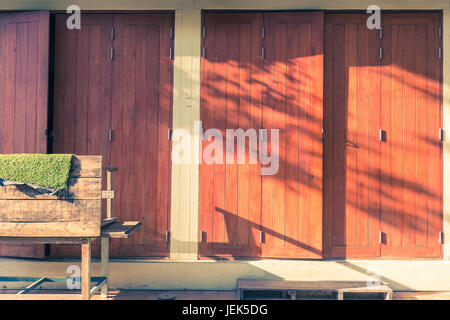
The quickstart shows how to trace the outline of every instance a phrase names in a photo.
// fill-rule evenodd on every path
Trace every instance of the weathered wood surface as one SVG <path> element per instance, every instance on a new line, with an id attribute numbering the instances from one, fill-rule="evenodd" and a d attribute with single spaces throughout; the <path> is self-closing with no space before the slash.
<path id="1" fill-rule="evenodd" d="M 81 200 L 76 199 L 72 200 L 0 200 L 0 222 L 72 222 L 97 221 L 100 227 L 101 200 Z"/>
<path id="2" fill-rule="evenodd" d="M 96 237 L 100 236 L 100 219 L 97 221 L 69 222 L 48 222 L 26 223 L 22 223 L 0 222 L 0 241 L 2 241 L 2 237 L 57 237 Z"/>
<path id="3" fill-rule="evenodd" d="M 117 222 L 117 217 L 114 217 L 110 218 L 102 219 L 101 223 L 101 227 L 103 228 L 108 225 L 113 223 Z"/>
<path id="4" fill-rule="evenodd" d="M 296 281 L 274 280 L 246 280 L 238 279 L 238 289 L 251 290 L 312 290 L 321 290 L 353 292 L 381 292 L 392 291 L 387 285 L 374 286 L 368 286 L 366 281 Z"/>
<path id="5" fill-rule="evenodd" d="M 129 238 L 129 236 L 133 233 L 138 230 L 138 228 L 142 225 L 141 222 L 135 221 L 127 221 L 123 222 L 117 222 L 109 225 L 101 229 L 101 234 L 103 237 L 118 238 Z"/>
<path id="6" fill-rule="evenodd" d="M 0 200 L 15 200 L 19 199 L 42 200 L 74 199 L 99 199 L 101 196 L 101 177 L 95 178 L 73 177 L 69 179 L 68 185 L 68 189 L 61 191 L 56 194 L 50 194 L 42 193 L 33 188 L 26 185 L 16 185 L 0 186 Z"/>
<path id="7" fill-rule="evenodd" d="M 79 155 L 73 157 L 72 161 L 72 165 L 70 173 L 70 177 L 100 177 L 101 179 L 102 173 L 102 156 L 77 156 Z"/>
<path id="8" fill-rule="evenodd" d="M 24 185 L 0 187 L 0 237 L 95 237 L 100 236 L 101 220 L 101 191 L 102 156 L 75 156 L 73 157 L 68 189 L 54 195 L 40 193 L 32 188 Z"/>

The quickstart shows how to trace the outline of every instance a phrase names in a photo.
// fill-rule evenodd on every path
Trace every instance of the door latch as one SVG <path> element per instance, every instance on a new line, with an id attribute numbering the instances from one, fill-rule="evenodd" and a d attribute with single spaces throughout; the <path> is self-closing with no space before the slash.
<path id="1" fill-rule="evenodd" d="M 380 128 L 379 137 L 380 141 L 382 142 L 386 142 L 387 140 L 387 134 L 385 130 L 381 129 Z"/>

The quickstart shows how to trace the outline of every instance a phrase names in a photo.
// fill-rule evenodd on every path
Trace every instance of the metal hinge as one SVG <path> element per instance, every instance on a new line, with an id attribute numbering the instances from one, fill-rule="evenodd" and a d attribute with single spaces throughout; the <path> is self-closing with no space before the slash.
<path id="1" fill-rule="evenodd" d="M 206 243 L 207 241 L 207 235 L 206 231 L 201 231 L 201 241 L 202 243 Z"/>
<path id="2" fill-rule="evenodd" d="M 381 244 L 385 244 L 386 242 L 386 234 L 384 232 L 380 231 L 379 234 L 379 243 Z"/>
<path id="3" fill-rule="evenodd" d="M 261 38 L 264 39 L 265 37 L 265 29 L 263 25 L 261 32 Z"/>
<path id="4" fill-rule="evenodd" d="M 54 137 L 54 131 L 52 130 L 45 129 L 44 132 L 45 135 L 48 136 L 51 141 L 53 141 Z"/>
<path id="5" fill-rule="evenodd" d="M 169 243 L 170 239 L 170 231 L 166 231 L 166 243 Z"/>
<path id="6" fill-rule="evenodd" d="M 383 58 L 383 48 L 380 48 L 379 57 L 380 60 L 384 59 Z"/>
<path id="7" fill-rule="evenodd" d="M 202 57 L 205 58 L 206 54 L 205 56 L 205 52 L 206 50 L 204 45 L 202 48 Z"/>
<path id="8" fill-rule="evenodd" d="M 439 139 L 440 141 L 444 141 L 445 137 L 445 131 L 441 128 L 439 128 Z"/>
<path id="9" fill-rule="evenodd" d="M 442 59 L 442 47 L 439 47 L 439 54 L 438 52 L 439 59 Z"/>
<path id="10" fill-rule="evenodd" d="M 444 242 L 444 234 L 441 230 L 441 232 L 439 232 L 439 243 L 443 244 Z"/>
<path id="11" fill-rule="evenodd" d="M 111 48 L 110 57 L 111 61 L 115 60 L 114 59 L 114 48 Z"/>
<path id="12" fill-rule="evenodd" d="M 265 59 L 265 49 L 266 48 L 262 47 L 261 54 L 261 58 L 264 59 Z"/>
<path id="13" fill-rule="evenodd" d="M 173 59 L 173 49 L 171 46 L 169 49 L 169 58 L 172 59 Z"/>
<path id="14" fill-rule="evenodd" d="M 112 27 L 111 30 L 111 40 L 114 40 L 114 27 Z"/>
<path id="15" fill-rule="evenodd" d="M 170 127 L 170 129 L 168 129 L 168 140 L 171 141 L 172 141 L 172 137 L 173 131 Z"/>
<path id="16" fill-rule="evenodd" d="M 204 25 L 202 28 L 202 38 L 206 38 L 206 28 Z"/>
<path id="17" fill-rule="evenodd" d="M 442 26 L 439 26 L 438 30 L 438 34 L 439 38 L 442 38 Z"/>
<path id="18" fill-rule="evenodd" d="M 382 40 L 383 38 L 383 32 L 381 27 L 379 30 L 379 39 Z"/>
<path id="19" fill-rule="evenodd" d="M 262 231 L 260 231 L 260 243 L 264 243 L 264 239 L 265 241 L 264 236 L 264 232 Z"/>
<path id="20" fill-rule="evenodd" d="M 385 130 L 381 129 L 380 128 L 379 137 L 380 141 L 382 142 L 386 142 L 387 138 L 387 135 Z"/>
<path id="21" fill-rule="evenodd" d="M 173 27 L 170 27 L 169 32 L 169 38 L 172 39 L 173 39 Z"/>
<path id="22" fill-rule="evenodd" d="M 109 141 L 112 141 L 113 137 L 113 130 L 111 129 L 109 129 L 108 135 Z"/>

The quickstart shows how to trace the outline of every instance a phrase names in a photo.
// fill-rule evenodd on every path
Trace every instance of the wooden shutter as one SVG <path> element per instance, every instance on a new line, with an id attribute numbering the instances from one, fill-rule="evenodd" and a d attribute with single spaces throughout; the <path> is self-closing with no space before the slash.
<path id="1" fill-rule="evenodd" d="M 55 86 L 55 97 L 54 112 L 55 126 L 54 151 L 82 154 L 98 154 L 103 156 L 104 165 L 117 167 L 118 171 L 113 173 L 115 194 L 113 214 L 121 220 L 138 220 L 143 222 L 143 227 L 131 239 L 111 241 L 111 255 L 123 257 L 167 257 L 170 248 L 165 233 L 169 230 L 170 198 L 171 147 L 167 135 L 171 122 L 173 66 L 169 51 L 173 48 L 170 29 L 173 24 L 173 13 L 150 13 L 146 14 L 83 14 L 81 21 L 83 27 L 79 30 L 68 30 L 65 26 L 65 15 L 56 15 Z M 79 256 L 79 247 L 53 246 L 52 256 Z"/>
<path id="2" fill-rule="evenodd" d="M 382 144 L 381 165 L 382 188 L 381 197 L 382 230 L 386 235 L 386 240 L 381 247 L 381 256 L 393 258 L 406 257 L 411 258 L 432 257 L 439 258 L 442 254 L 442 245 L 439 240 L 439 232 L 443 229 L 442 170 L 442 145 L 439 135 L 439 130 L 442 126 L 442 61 L 439 56 L 440 41 L 439 34 L 440 13 L 416 13 L 414 14 L 385 14 L 382 19 L 383 33 L 382 45 L 384 52 L 381 69 L 382 99 L 382 127 L 387 133 L 387 142 Z"/>
<path id="3" fill-rule="evenodd" d="M 226 136 L 225 130 L 242 128 L 245 132 L 248 128 L 260 129 L 262 124 L 261 45 L 262 13 L 206 13 L 204 17 L 204 29 L 202 69 L 201 106 L 201 118 L 204 130 L 217 128 Z M 199 220 L 199 256 L 234 257 L 260 257 L 261 185 L 260 164 L 248 164 L 248 151 L 246 152 L 246 164 L 208 164 L 204 163 L 200 165 Z M 203 141 L 203 151 L 211 142 Z M 224 150 L 223 155 L 224 162 L 226 155 Z M 223 139 L 224 147 L 227 142 Z M 245 144 L 247 150 L 249 143 Z"/>
<path id="4" fill-rule="evenodd" d="M 379 257 L 380 173 L 380 143 L 379 139 L 380 121 L 380 39 L 378 30 L 369 30 L 366 25 L 367 14 L 327 14 L 325 28 L 325 116 L 324 207 L 325 213 L 324 226 L 326 255 L 334 257 Z"/>
<path id="5" fill-rule="evenodd" d="M 442 229 L 442 146 L 439 135 L 442 124 L 442 63 L 439 56 L 440 41 L 438 28 L 440 17 L 437 13 L 400 13 L 382 15 L 382 33 L 378 30 L 368 30 L 366 26 L 367 14 L 327 14 L 326 22 L 325 61 L 325 143 L 324 192 L 325 220 L 324 227 L 326 256 L 337 257 L 437 258 L 442 256 L 442 245 L 439 241 L 439 233 Z"/>
<path id="6" fill-rule="evenodd" d="M 40 12 L 33 12 L 0 14 L 0 104 L 1 108 L 0 147 L 0 153 L 47 153 L 47 138 L 46 134 L 48 113 L 48 74 L 49 52 L 49 12 L 44 11 Z M 44 257 L 44 245 L 2 244 L 0 243 L 0 256 L 39 257 Z"/>
<path id="7" fill-rule="evenodd" d="M 263 118 L 263 127 L 269 129 L 279 129 L 279 171 L 273 176 L 262 176 L 262 228 L 263 234 L 262 257 L 303 258 L 320 258 L 322 254 L 322 145 L 323 81 L 323 12 L 298 13 L 300 12 L 285 13 L 264 13 L 265 36 L 264 40 L 263 83 L 264 87 L 262 108 Z"/>
<path id="8" fill-rule="evenodd" d="M 226 136 L 225 129 L 280 129 L 279 172 L 272 176 L 261 176 L 261 164 L 248 164 L 248 140 L 246 144 L 247 155 L 246 164 L 200 164 L 199 237 L 199 256 L 240 257 L 320 257 L 322 253 L 322 152 L 321 131 L 322 127 L 323 15 L 318 13 L 208 13 L 204 15 L 201 117 L 204 129 L 217 128 Z M 212 142 L 203 141 L 203 151 Z M 267 141 L 272 140 L 269 131 Z"/>

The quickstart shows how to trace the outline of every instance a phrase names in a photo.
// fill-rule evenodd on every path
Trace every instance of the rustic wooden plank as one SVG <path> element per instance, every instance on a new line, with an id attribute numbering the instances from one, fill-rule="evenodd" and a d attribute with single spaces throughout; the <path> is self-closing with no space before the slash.
<path id="1" fill-rule="evenodd" d="M 43 244 L 81 244 L 86 237 L 84 236 L 75 237 L 71 236 L 63 237 L 52 237 L 54 236 L 48 237 L 6 237 L 0 237 L 0 243 L 9 243 L 20 242 L 24 243 Z"/>
<path id="2" fill-rule="evenodd" d="M 90 276 L 91 270 L 91 240 L 87 239 L 82 243 L 81 266 L 81 296 L 82 300 L 90 300 L 90 288 L 91 274 Z"/>
<path id="3" fill-rule="evenodd" d="M 26 185 L 14 185 L 0 186 L 0 200 L 26 199 L 31 200 L 47 200 L 70 199 L 85 199 L 83 200 L 92 199 L 100 199 L 101 195 L 101 178 L 80 178 L 74 177 L 69 179 L 68 184 L 68 189 L 53 195 L 51 194 L 42 193 L 33 188 Z"/>
<path id="4" fill-rule="evenodd" d="M 117 222 L 109 225 L 101 229 L 101 233 L 102 237 L 119 238 L 124 238 L 122 239 L 128 238 L 133 233 L 142 225 L 141 222 L 135 221 L 127 221 L 123 222 Z"/>
<path id="5" fill-rule="evenodd" d="M 108 294 L 108 286 L 109 264 L 109 238 L 107 237 L 102 237 L 101 240 L 101 263 L 102 275 L 105 279 L 105 281 L 101 289 L 101 295 L 102 299 L 106 299 Z"/>
<path id="6" fill-rule="evenodd" d="M 367 286 L 367 281 L 294 281 L 276 280 L 254 279 L 238 279 L 237 284 L 239 290 L 266 290 L 270 291 L 283 290 L 294 290 L 301 291 L 314 290 L 352 292 L 385 292 L 392 291 L 387 285 L 371 286 Z"/>
<path id="7" fill-rule="evenodd" d="M 114 217 L 110 218 L 102 219 L 101 224 L 101 226 L 102 228 L 110 224 L 117 222 L 117 217 Z"/>
<path id="8" fill-rule="evenodd" d="M 82 222 L 44 222 L 22 223 L 0 222 L 0 237 L 40 237 L 44 238 L 55 237 L 98 237 L 100 234 L 100 221 L 84 221 Z"/>
<path id="9" fill-rule="evenodd" d="M 102 177 L 102 156 L 91 156 L 93 155 L 87 156 L 77 155 L 72 158 L 72 164 L 70 174 L 71 177 Z"/>
<path id="10" fill-rule="evenodd" d="M 96 200 L 0 200 L 0 222 L 59 222 L 92 221 L 97 221 L 100 227 L 100 213 L 101 199 Z"/>
<path id="11" fill-rule="evenodd" d="M 80 294 L 27 294 L 23 295 L 11 294 L 0 294 L 0 300 L 80 300 L 82 299 Z"/>

